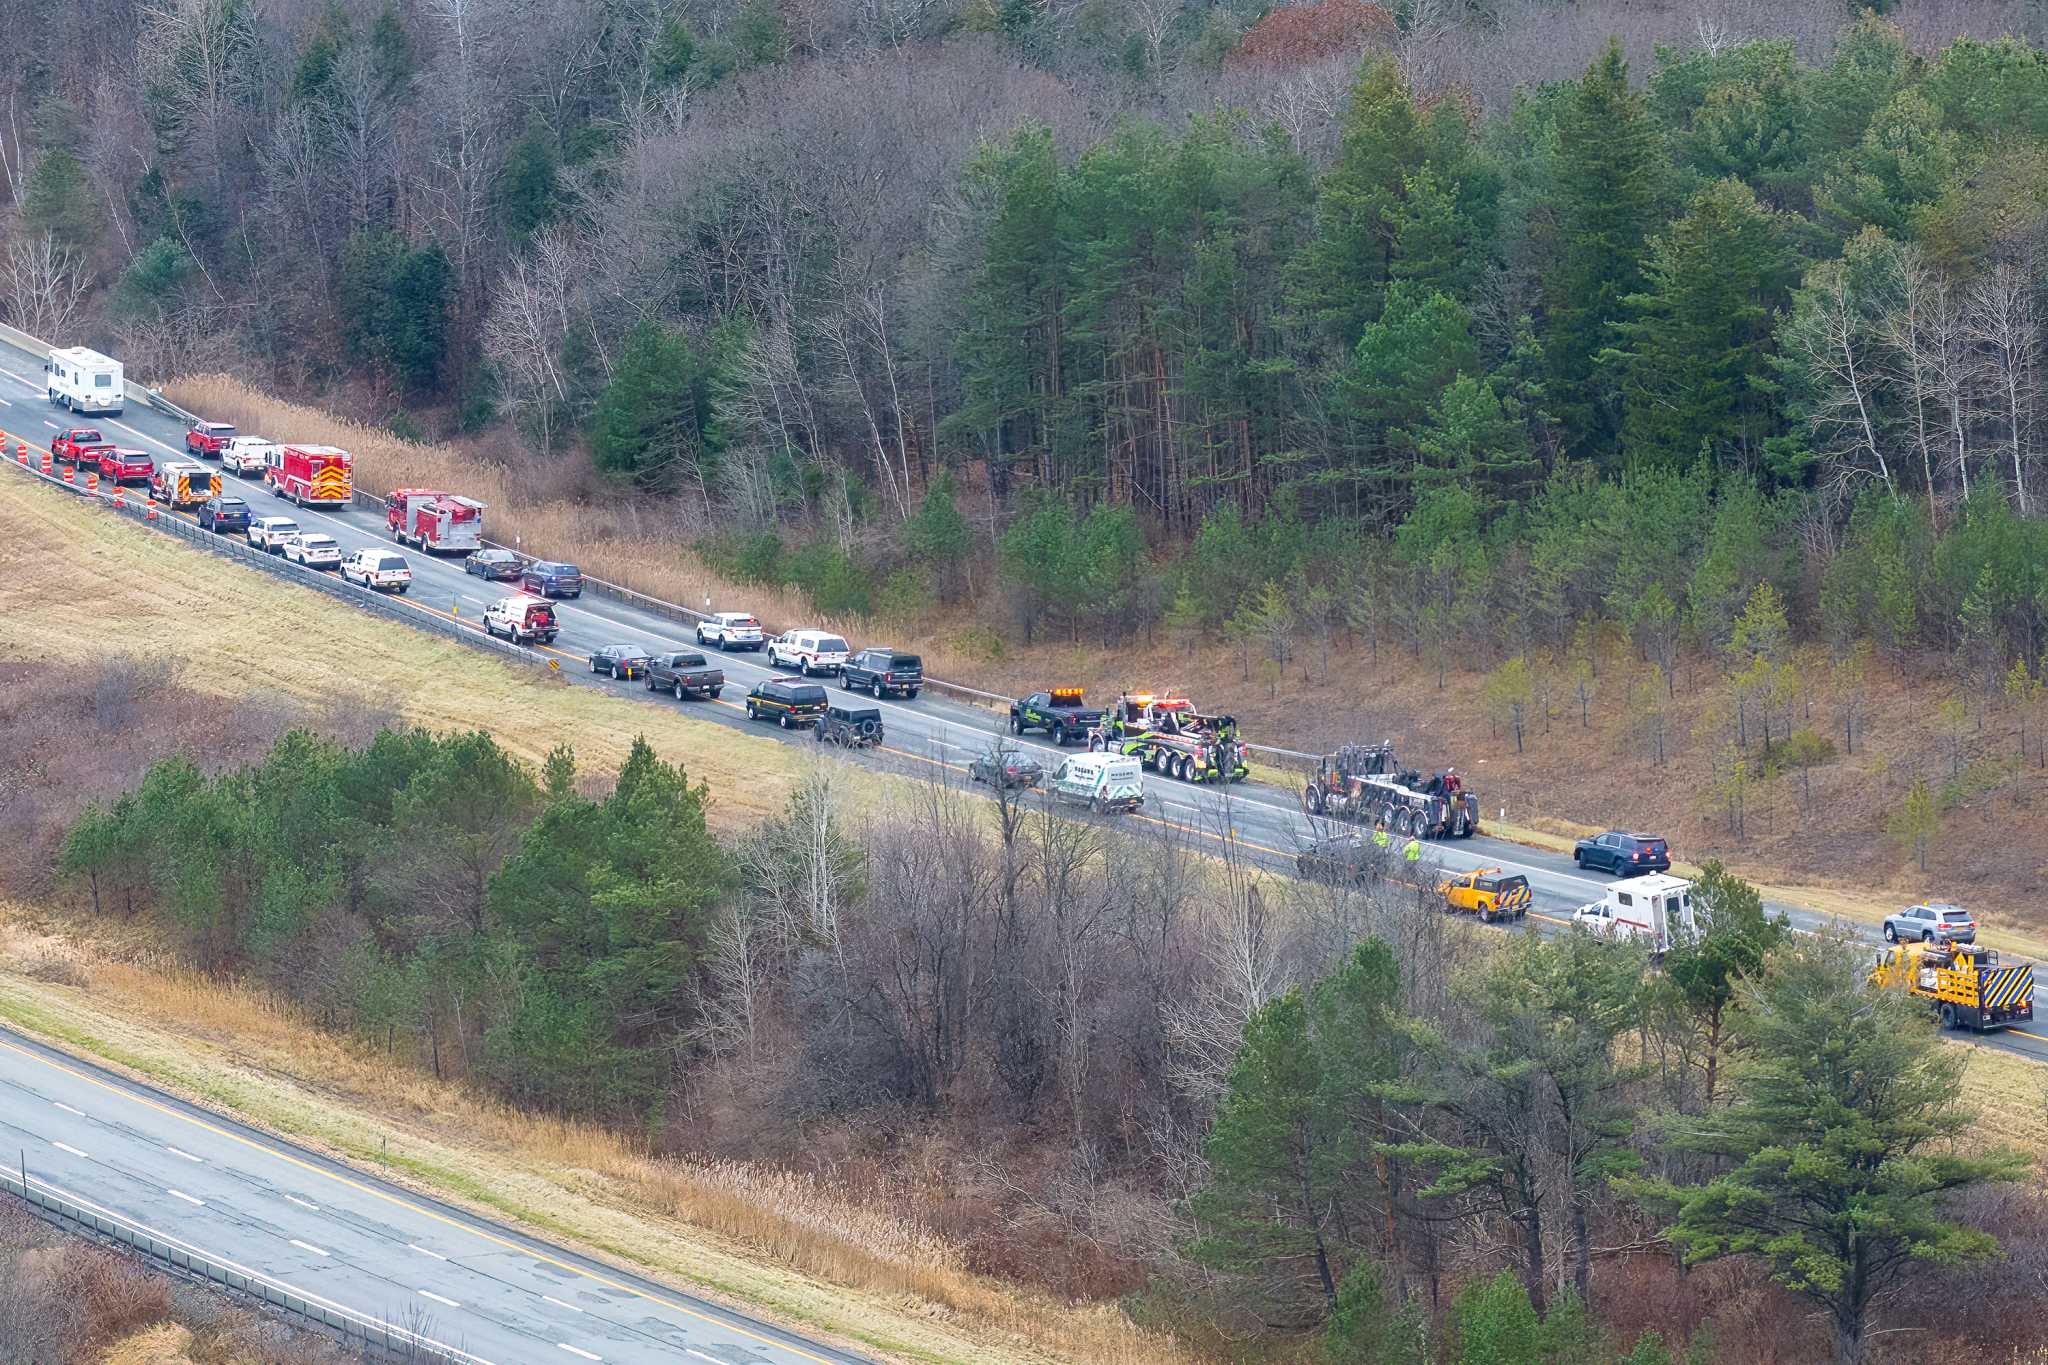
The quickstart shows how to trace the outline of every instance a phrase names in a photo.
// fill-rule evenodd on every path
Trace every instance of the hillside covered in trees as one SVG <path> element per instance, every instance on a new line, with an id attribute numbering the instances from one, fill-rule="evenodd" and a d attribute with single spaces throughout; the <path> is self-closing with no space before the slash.
<path id="1" fill-rule="evenodd" d="M 1493 664 L 1603 621 L 1657 659 L 1686 642 L 1719 649 L 1759 584 L 1770 582 L 1798 636 L 1951 662 L 1977 685 L 2039 670 L 2045 628 L 2040 230 L 2048 207 L 2048 69 L 2019 5 L 1641 7 L 1583 3 L 1054 4 L 932 0 L 524 6 L 508 0 L 183 0 L 69 5 L 8 73 L 6 314 L 30 331 L 103 340 L 155 376 L 216 365 L 297 393 L 325 392 L 408 433 L 470 431 L 492 458 L 593 464 L 603 483 L 637 495 L 730 576 L 800 585 L 823 613 L 913 618 L 942 601 L 1000 591 L 1019 632 L 1246 631 L 1344 632 Z"/>

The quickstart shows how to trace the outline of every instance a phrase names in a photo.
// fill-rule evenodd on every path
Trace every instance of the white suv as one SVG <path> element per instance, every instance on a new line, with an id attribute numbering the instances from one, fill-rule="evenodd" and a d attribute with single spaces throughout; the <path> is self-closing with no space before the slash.
<path id="1" fill-rule="evenodd" d="M 802 674 L 837 674 L 845 661 L 848 653 L 847 641 L 836 635 L 813 629 L 788 631 L 768 642 L 766 652 L 771 665 L 797 669 Z"/>
<path id="2" fill-rule="evenodd" d="M 329 535 L 313 533 L 302 533 L 284 540 L 283 555 L 287 560 L 315 569 L 338 569 L 342 558 L 338 543 Z"/>
<path id="3" fill-rule="evenodd" d="M 253 518 L 247 533 L 249 545 L 262 548 L 273 554 L 280 554 L 287 540 L 300 534 L 301 529 L 293 519 L 279 516 Z"/>
<path id="4" fill-rule="evenodd" d="M 737 649 L 758 651 L 763 648 L 764 638 L 759 621 L 751 614 L 739 612 L 724 612 L 713 615 L 695 627 L 696 642 L 701 646 L 715 646 L 722 650 L 729 651 Z"/>
<path id="5" fill-rule="evenodd" d="M 341 577 L 369 588 L 393 591 L 402 594 L 408 591 L 412 576 L 407 561 L 402 555 L 377 549 L 363 549 L 348 557 L 341 565 Z"/>

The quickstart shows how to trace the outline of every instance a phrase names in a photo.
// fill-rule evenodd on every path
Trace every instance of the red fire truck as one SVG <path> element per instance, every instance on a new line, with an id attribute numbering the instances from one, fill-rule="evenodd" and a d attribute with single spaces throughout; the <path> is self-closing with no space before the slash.
<path id="1" fill-rule="evenodd" d="M 387 520 L 390 531 L 401 544 L 411 545 L 429 553 L 469 553 L 481 548 L 484 504 L 466 497 L 432 489 L 400 489 L 390 492 L 387 503 Z"/>
<path id="2" fill-rule="evenodd" d="M 288 499 L 296 505 L 346 505 L 352 501 L 352 457 L 348 452 L 332 446 L 283 444 L 271 447 L 266 453 L 267 463 L 265 478 L 275 496 Z"/>

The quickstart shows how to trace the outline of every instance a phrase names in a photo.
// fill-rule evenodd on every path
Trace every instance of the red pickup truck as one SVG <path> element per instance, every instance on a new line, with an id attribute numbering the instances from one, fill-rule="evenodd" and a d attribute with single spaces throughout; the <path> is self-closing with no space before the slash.
<path id="1" fill-rule="evenodd" d="M 75 428 L 61 431 L 52 441 L 50 448 L 55 459 L 72 463 L 96 459 L 99 450 L 111 445 L 97 428 Z"/>
<path id="2" fill-rule="evenodd" d="M 185 440 L 188 453 L 199 458 L 219 459 L 225 447 L 237 434 L 237 428 L 232 424 L 202 421 L 197 423 L 187 432 Z"/>
<path id="3" fill-rule="evenodd" d="M 102 478 L 118 483 L 133 481 L 149 482 L 154 472 L 153 460 L 144 450 L 107 446 L 98 451 L 98 467 Z"/>

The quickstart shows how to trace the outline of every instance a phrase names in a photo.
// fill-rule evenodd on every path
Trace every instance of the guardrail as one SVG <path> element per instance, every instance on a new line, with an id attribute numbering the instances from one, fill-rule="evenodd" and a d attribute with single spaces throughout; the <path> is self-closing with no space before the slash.
<path id="1" fill-rule="evenodd" d="M 461 618 L 356 584 L 330 573 L 291 562 L 224 535 L 210 532 L 160 506 L 153 517 L 147 497 L 122 490 L 118 502 L 111 486 L 96 492 L 18 461 L 11 441 L 2 462 L 48 485 L 98 505 L 108 511 L 183 540 L 209 552 L 250 565 L 378 615 L 452 638 L 462 643 L 535 666 L 546 666 L 551 662 L 535 651 L 497 638 Z"/>
<path id="2" fill-rule="evenodd" d="M 345 1344 L 387 1359 L 455 1365 L 490 1365 L 486 1361 L 432 1337 L 352 1309 L 205 1250 L 63 1190 L 21 1170 L 0 1170 L 0 1192 L 19 1198 L 48 1222 L 134 1251 L 155 1264 L 183 1276 L 255 1298 L 342 1340 Z"/>

